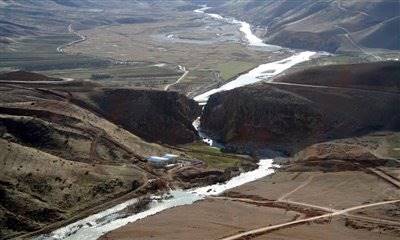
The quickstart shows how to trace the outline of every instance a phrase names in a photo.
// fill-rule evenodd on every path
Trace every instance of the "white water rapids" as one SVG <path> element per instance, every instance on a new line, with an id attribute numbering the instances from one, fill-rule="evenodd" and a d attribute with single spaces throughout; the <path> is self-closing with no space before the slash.
<path id="1" fill-rule="evenodd" d="M 170 197 L 166 199 L 156 200 L 152 201 L 148 210 L 129 216 L 122 215 L 120 211 L 133 204 L 138 200 L 132 199 L 106 210 L 56 230 L 49 234 L 43 235 L 36 238 L 38 240 L 83 240 L 92 240 L 97 239 L 106 233 L 116 229 L 125 225 L 174 207 L 191 204 L 204 198 L 211 195 L 219 195 L 225 191 L 259 179 L 274 173 L 273 159 L 262 159 L 259 163 L 259 167 L 255 170 L 243 173 L 222 184 L 216 184 L 204 187 L 188 190 L 175 190 L 170 192 Z M 236 79 L 216 89 L 213 89 L 194 98 L 197 101 L 202 104 L 206 103 L 210 95 L 217 92 L 228 90 L 257 82 L 263 80 L 268 79 L 280 73 L 296 64 L 309 60 L 316 52 L 301 52 L 283 60 L 278 61 L 261 65 L 247 73 L 240 76 Z M 208 8 L 205 6 L 193 12 L 200 14 L 206 14 L 215 19 L 229 22 L 233 24 L 240 24 L 240 30 L 248 41 L 248 45 L 256 47 L 281 48 L 278 46 L 274 46 L 266 44 L 252 32 L 250 24 L 230 18 L 225 18 L 218 14 L 204 13 Z"/>

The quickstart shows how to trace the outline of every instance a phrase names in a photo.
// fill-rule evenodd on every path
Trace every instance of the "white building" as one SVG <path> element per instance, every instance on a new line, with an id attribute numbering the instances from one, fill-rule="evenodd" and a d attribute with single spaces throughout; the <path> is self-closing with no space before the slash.
<path id="1" fill-rule="evenodd" d="M 176 158 L 179 156 L 171 154 L 170 154 L 166 154 L 162 157 L 156 156 L 151 156 L 147 158 L 148 163 L 155 167 L 164 167 L 168 165 L 170 165 L 176 163 Z"/>

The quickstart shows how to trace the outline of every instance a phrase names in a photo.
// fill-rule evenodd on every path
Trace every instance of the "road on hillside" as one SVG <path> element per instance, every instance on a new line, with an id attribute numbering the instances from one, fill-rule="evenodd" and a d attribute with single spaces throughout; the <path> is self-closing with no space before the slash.
<path id="1" fill-rule="evenodd" d="M 73 29 L 72 24 L 69 24 L 68 28 L 68 32 L 73 34 L 79 37 L 80 39 L 72 41 L 72 42 L 65 44 L 61 45 L 58 47 L 57 48 L 57 52 L 61 53 L 65 53 L 64 52 L 63 48 L 69 46 L 73 46 L 71 45 L 76 44 L 85 41 L 87 39 L 85 35 L 81 34 Z"/>
<path id="2" fill-rule="evenodd" d="M 355 90 L 369 92 L 381 93 L 390 94 L 399 95 L 400 93 L 386 91 L 369 89 L 352 88 L 346 87 L 327 86 L 321 85 L 303 84 L 296 83 L 278 82 L 274 82 L 274 79 L 264 82 L 266 83 L 276 85 L 285 85 L 290 86 L 307 87 L 312 88 L 331 89 L 350 90 Z"/>
<path id="3" fill-rule="evenodd" d="M 167 91 L 168 91 L 170 87 L 177 84 L 186 77 L 189 72 L 190 71 L 186 70 L 186 68 L 182 66 L 179 66 L 180 69 L 184 71 L 183 75 L 175 82 L 167 85 L 168 86 L 165 86 L 164 90 Z"/>

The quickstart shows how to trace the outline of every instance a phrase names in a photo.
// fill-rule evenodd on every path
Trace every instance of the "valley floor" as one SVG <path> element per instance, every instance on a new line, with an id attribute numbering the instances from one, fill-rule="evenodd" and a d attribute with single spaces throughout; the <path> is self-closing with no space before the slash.
<path id="1" fill-rule="evenodd" d="M 123 227 L 105 235 L 102 239 L 216 239 L 311 239 L 397 239 L 400 235 L 399 209 L 400 205 L 400 186 L 392 183 L 385 178 L 365 169 L 352 171 L 324 172 L 318 171 L 296 172 L 284 170 L 260 180 L 244 185 L 226 193 L 221 197 L 212 197 L 193 205 L 174 208 Z M 382 172 L 386 175 L 392 171 L 391 178 L 395 181 L 399 180 L 399 169 L 381 168 Z"/>

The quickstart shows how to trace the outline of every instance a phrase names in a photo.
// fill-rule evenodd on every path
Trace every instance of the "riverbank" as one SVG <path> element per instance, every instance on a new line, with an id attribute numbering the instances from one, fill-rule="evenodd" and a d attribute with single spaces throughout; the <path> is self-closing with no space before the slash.
<path id="1" fill-rule="evenodd" d="M 383 176 L 377 175 L 370 171 L 368 166 L 361 163 L 354 165 L 358 155 L 355 153 L 346 160 L 338 160 L 333 155 L 319 162 L 310 160 L 304 156 L 280 161 L 281 167 L 275 173 L 249 183 L 230 189 L 219 196 L 211 196 L 202 201 L 192 204 L 169 209 L 158 214 L 142 219 L 110 232 L 101 237 L 102 240 L 154 239 L 158 240 L 169 239 L 182 240 L 191 239 L 195 240 L 210 239 L 253 239 L 260 240 L 265 238 L 286 240 L 295 239 L 306 240 L 329 239 L 347 239 L 351 240 L 370 239 L 378 239 L 393 240 L 398 238 L 400 231 L 400 224 L 395 210 L 399 208 L 400 196 L 399 187 L 386 180 L 388 175 L 400 177 L 399 167 L 394 164 L 385 165 L 383 160 L 380 168 L 383 172 Z M 381 139 L 382 135 L 374 135 L 359 140 L 345 139 L 341 142 L 364 146 L 368 140 L 371 148 L 375 145 L 371 142 L 381 142 L 381 147 L 385 147 L 385 140 Z"/>
<path id="2" fill-rule="evenodd" d="M 218 88 L 210 90 L 195 97 L 194 100 L 204 105 L 208 100 L 211 95 L 220 92 L 225 91 L 255 83 L 262 81 L 268 80 L 277 75 L 299 63 L 307 61 L 317 54 L 316 52 L 307 51 L 301 52 L 289 57 L 279 61 L 262 64 L 259 66 L 251 70 L 247 73 L 239 76 L 234 80 L 227 83 Z"/>
<path id="3" fill-rule="evenodd" d="M 224 183 L 186 190 L 173 190 L 169 192 L 168 197 L 162 198 L 161 199 L 157 196 L 153 196 L 154 199 L 160 199 L 158 200 L 153 200 L 150 205 L 148 210 L 126 217 L 121 218 L 119 212 L 126 207 L 134 203 L 136 199 L 132 199 L 84 219 L 52 232 L 53 233 L 41 236 L 35 239 L 66 239 L 70 240 L 75 239 L 96 239 L 108 232 L 116 229 L 125 225 L 158 213 L 167 209 L 179 206 L 191 204 L 203 199 L 208 196 L 218 195 L 229 189 L 239 186 L 266 176 L 274 172 L 272 160 L 268 159 L 266 160 L 260 160 L 259 167 L 255 170 L 240 174 Z"/>

